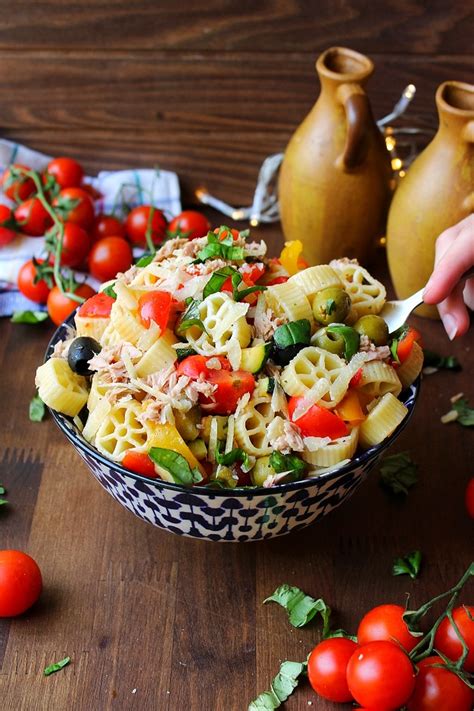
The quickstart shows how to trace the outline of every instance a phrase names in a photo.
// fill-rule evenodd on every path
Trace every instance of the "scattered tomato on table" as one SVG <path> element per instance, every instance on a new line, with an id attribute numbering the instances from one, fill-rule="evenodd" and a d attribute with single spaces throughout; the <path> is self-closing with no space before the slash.
<path id="1" fill-rule="evenodd" d="M 42 588 L 42 579 L 41 572 L 36 562 L 28 554 L 15 550 L 1 550 L 0 555 L 0 617 L 12 617 L 22 614 L 32 606 L 39 598 Z"/>

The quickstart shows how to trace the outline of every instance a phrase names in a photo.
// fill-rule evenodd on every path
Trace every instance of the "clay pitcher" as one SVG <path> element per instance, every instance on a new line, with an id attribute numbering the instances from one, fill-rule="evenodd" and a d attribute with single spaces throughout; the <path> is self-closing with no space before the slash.
<path id="1" fill-rule="evenodd" d="M 413 163 L 395 193 L 389 215 L 387 231 L 387 250 L 390 272 L 398 297 L 404 298 L 422 288 L 426 283 L 433 269 L 436 237 L 443 231 L 474 211 L 474 85 L 449 80 L 440 85 L 436 93 L 436 102 L 439 115 L 439 129 L 433 140 Z M 417 311 L 420 315 L 437 318 L 436 307 L 423 306 Z"/>
<path id="2" fill-rule="evenodd" d="M 336 257 L 357 257 L 362 264 L 367 262 L 377 237 L 383 234 L 390 193 L 389 185 L 391 176 L 390 160 L 383 138 L 374 120 L 368 98 L 363 87 L 373 71 L 373 62 L 365 56 L 346 48 L 335 47 L 327 50 L 317 59 L 316 68 L 321 84 L 321 93 L 315 105 L 294 134 L 287 147 L 280 172 L 279 195 L 281 218 L 284 235 L 287 240 L 302 240 L 304 247 L 304 255 L 312 264 L 325 263 Z"/>

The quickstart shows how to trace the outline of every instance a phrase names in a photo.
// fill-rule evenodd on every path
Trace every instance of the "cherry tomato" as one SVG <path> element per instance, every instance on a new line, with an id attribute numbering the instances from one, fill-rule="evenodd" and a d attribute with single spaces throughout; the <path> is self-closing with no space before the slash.
<path id="1" fill-rule="evenodd" d="M 21 202 L 33 195 L 36 191 L 35 183 L 31 177 L 23 176 L 19 178 L 11 178 L 11 168 L 20 168 L 27 171 L 31 170 L 29 167 L 18 163 L 16 164 L 12 164 L 5 172 L 2 177 L 2 185 L 4 193 L 7 197 L 16 202 Z"/>
<path id="2" fill-rule="evenodd" d="M 78 315 L 87 318 L 107 318 L 110 314 L 113 304 L 115 303 L 115 299 L 107 294 L 100 292 L 101 293 L 95 294 L 86 300 L 78 309 Z"/>
<path id="3" fill-rule="evenodd" d="M 170 292 L 156 290 L 158 291 L 153 291 L 147 292 L 140 297 L 138 304 L 138 312 L 139 318 L 143 326 L 149 328 L 151 320 L 157 323 L 162 333 L 165 329 L 169 319 L 172 301 L 172 296 Z"/>
<path id="4" fill-rule="evenodd" d="M 221 241 L 225 239 L 230 235 L 232 236 L 234 241 L 236 241 L 239 237 L 239 231 L 235 229 L 231 228 L 229 234 L 229 230 L 226 230 L 222 232 L 219 238 Z M 215 228 L 214 230 L 214 234 L 219 234 L 220 230 L 220 228 Z"/>
<path id="5" fill-rule="evenodd" d="M 465 497 L 465 503 L 467 511 L 470 517 L 474 519 L 474 477 L 470 479 L 470 480 L 466 488 Z"/>
<path id="6" fill-rule="evenodd" d="M 256 284 L 258 280 L 262 277 L 266 270 L 264 263 L 254 263 L 252 264 L 248 264 L 246 268 L 242 270 L 242 276 L 244 283 L 248 286 L 252 286 Z"/>
<path id="7" fill-rule="evenodd" d="M 281 277 L 276 277 L 273 279 L 267 282 L 267 286 L 275 285 L 285 283 L 288 281 L 289 277 L 285 276 L 279 276 Z"/>
<path id="8" fill-rule="evenodd" d="M 63 220 L 76 223 L 88 231 L 92 227 L 94 220 L 94 208 L 92 199 L 84 189 L 76 187 L 69 187 L 61 190 L 58 195 L 53 201 L 53 206 L 57 208 Z"/>
<path id="9" fill-rule="evenodd" d="M 64 295 L 56 284 L 51 290 L 47 299 L 47 309 L 52 322 L 59 326 L 79 305 L 76 301 Z M 96 293 L 88 284 L 80 284 L 74 293 L 83 298 L 87 299 Z"/>
<path id="10" fill-rule="evenodd" d="M 418 663 L 418 673 L 416 680 L 414 692 L 407 705 L 408 711 L 471 711 L 474 700 L 474 692 L 454 673 L 441 667 L 446 664 L 440 657 L 432 656 L 424 659 Z"/>
<path id="11" fill-rule="evenodd" d="M 131 265 L 133 259 L 132 250 L 129 243 L 123 237 L 115 237 L 106 237 L 98 241 L 93 245 L 88 258 L 89 272 L 97 279 L 101 281 L 107 281 L 114 278 L 118 272 L 125 272 Z"/>
<path id="12" fill-rule="evenodd" d="M 401 364 L 406 361 L 412 350 L 414 341 L 421 343 L 421 335 L 415 328 L 409 327 L 407 332 L 403 338 L 399 342 L 397 346 L 397 355 L 399 360 Z"/>
<path id="13" fill-rule="evenodd" d="M 348 430 L 347 426 L 342 419 L 332 412 L 317 405 L 311 406 L 304 415 L 295 420 L 293 418 L 293 414 L 297 406 L 302 400 L 304 396 L 294 396 L 289 399 L 288 406 L 290 418 L 300 429 L 304 436 L 327 437 L 334 439 L 348 435 Z"/>
<path id="14" fill-rule="evenodd" d="M 405 704 L 412 695 L 415 685 L 415 671 L 409 658 L 397 644 L 389 641 L 375 641 L 361 646 L 355 651 L 349 661 L 347 668 L 347 680 L 349 689 L 357 703 L 382 711 L 394 711 Z"/>
<path id="15" fill-rule="evenodd" d="M 78 187 L 81 185 L 84 173 L 82 166 L 78 162 L 71 158 L 67 157 L 60 157 L 52 160 L 47 167 L 47 173 L 53 176 L 61 189 L 73 187 Z"/>
<path id="16" fill-rule="evenodd" d="M 0 247 L 10 243 L 17 235 L 17 227 L 12 210 L 5 205 L 0 205 Z"/>
<path id="17" fill-rule="evenodd" d="M 180 375 L 185 375 L 192 379 L 198 379 L 202 376 L 207 380 L 212 369 L 207 369 L 207 362 L 210 358 L 200 355 L 192 355 L 182 360 L 177 367 L 177 373 Z M 218 358 L 221 364 L 221 369 L 230 371 L 231 367 L 229 362 L 224 356 L 213 356 L 213 358 Z"/>
<path id="18" fill-rule="evenodd" d="M 352 701 L 353 697 L 347 685 L 346 674 L 347 665 L 352 655 L 357 648 L 357 644 L 351 640 L 343 638 L 331 638 L 323 641 L 313 649 L 308 660 L 308 677 L 313 690 L 324 698 L 336 702 L 343 702 Z"/>
<path id="19" fill-rule="evenodd" d="M 18 288 L 22 294 L 32 301 L 43 304 L 46 303 L 50 290 L 50 288 L 46 282 L 42 279 L 35 282 L 37 275 L 37 270 L 35 265 L 32 260 L 28 260 L 20 269 L 17 281 Z M 40 264 L 44 263 L 44 260 L 37 260 Z"/>
<path id="20" fill-rule="evenodd" d="M 469 652 L 464 662 L 463 667 L 467 672 L 474 672 L 474 606 L 465 605 L 457 608 L 453 612 L 453 620 L 465 642 L 469 650 Z M 434 647 L 445 656 L 453 661 L 457 661 L 462 656 L 462 645 L 450 620 L 446 616 L 440 624 L 435 634 Z"/>
<path id="21" fill-rule="evenodd" d="M 255 388 L 255 380 L 252 374 L 240 370 L 231 372 L 224 369 L 219 370 L 210 370 L 206 380 L 212 384 L 217 386 L 213 394 L 212 400 L 203 396 L 201 400 L 202 405 L 206 412 L 214 414 L 227 415 L 232 414 L 236 409 L 238 401 L 245 393 L 252 393 Z"/>
<path id="22" fill-rule="evenodd" d="M 125 237 L 126 236 L 124 224 L 117 218 L 112 215 L 101 214 L 96 217 L 91 234 L 93 242 L 106 237 L 115 236 Z"/>
<path id="23" fill-rule="evenodd" d="M 129 449 L 126 453 L 122 461 L 122 466 L 134 472 L 150 478 L 158 478 L 154 465 L 147 453 Z"/>
<path id="24" fill-rule="evenodd" d="M 177 217 L 172 219 L 168 226 L 169 232 L 178 236 L 194 239 L 205 236 L 210 231 L 211 226 L 207 218 L 202 213 L 191 210 L 181 212 Z"/>
<path id="25" fill-rule="evenodd" d="M 396 641 L 409 653 L 416 645 L 419 639 L 410 633 L 406 624 L 402 617 L 405 611 L 402 606 L 391 604 L 385 604 L 376 607 L 367 612 L 360 622 L 357 634 L 358 642 L 362 645 L 370 642 L 383 640 Z"/>
<path id="26" fill-rule="evenodd" d="M 0 617 L 13 617 L 21 614 L 30 608 L 39 598 L 42 588 L 42 578 L 40 570 L 37 564 L 29 555 L 17 550 L 1 550 L 0 555 Z"/>
<path id="27" fill-rule="evenodd" d="M 53 223 L 52 218 L 38 198 L 34 197 L 28 199 L 17 206 L 14 212 L 15 219 L 21 232 L 30 236 L 43 236 Z"/>
<path id="28" fill-rule="evenodd" d="M 87 232 L 77 224 L 70 222 L 66 222 L 64 226 L 64 230 L 62 251 L 60 259 L 61 266 L 78 267 L 84 262 L 90 248 L 90 238 Z M 50 253 L 50 260 L 54 265 L 55 257 L 54 252 Z"/>
<path id="29" fill-rule="evenodd" d="M 155 245 L 160 244 L 166 235 L 167 221 L 162 211 L 149 205 L 142 205 L 131 210 L 126 219 L 125 228 L 128 237 L 133 244 L 145 247 L 147 246 L 146 236 L 149 220 L 150 220 L 151 239 Z M 150 218 L 150 212 L 154 211 Z"/>

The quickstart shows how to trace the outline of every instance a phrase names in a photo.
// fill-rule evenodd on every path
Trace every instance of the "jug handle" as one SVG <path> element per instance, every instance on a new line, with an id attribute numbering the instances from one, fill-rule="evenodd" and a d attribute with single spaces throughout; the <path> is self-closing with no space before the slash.
<path id="1" fill-rule="evenodd" d="M 339 101 L 343 106 L 346 114 L 347 132 L 346 142 L 343 153 L 337 160 L 337 165 L 343 169 L 349 171 L 354 169 L 361 165 L 365 160 L 369 145 L 368 139 L 369 135 L 368 130 L 372 120 L 371 111 L 367 95 L 359 85 L 346 83 L 339 86 L 337 93 Z"/>
<path id="2" fill-rule="evenodd" d="M 474 120 L 470 120 L 463 128 L 461 136 L 463 141 L 470 143 L 474 143 Z"/>

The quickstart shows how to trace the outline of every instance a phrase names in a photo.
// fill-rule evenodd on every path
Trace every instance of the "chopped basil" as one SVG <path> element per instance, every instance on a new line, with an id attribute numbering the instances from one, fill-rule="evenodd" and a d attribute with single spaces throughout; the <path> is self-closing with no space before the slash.
<path id="1" fill-rule="evenodd" d="M 344 340 L 345 345 L 344 354 L 344 358 L 349 362 L 353 356 L 359 350 L 360 334 L 353 328 L 343 324 L 332 324 L 327 327 L 327 332 L 334 333 L 341 335 Z"/>
<path id="2" fill-rule="evenodd" d="M 268 378 L 267 393 L 269 394 L 273 394 L 275 386 L 275 378 L 271 376 Z"/>
<path id="3" fill-rule="evenodd" d="M 327 299 L 326 304 L 326 314 L 329 315 L 333 312 L 336 306 L 336 303 L 334 299 Z"/>
<path id="4" fill-rule="evenodd" d="M 44 669 L 44 676 L 48 676 L 62 669 L 66 666 L 70 664 L 71 658 L 68 656 L 56 663 L 49 666 Z"/>
<path id="5" fill-rule="evenodd" d="M 180 454 L 169 449 L 154 447 L 149 451 L 148 455 L 152 461 L 165 470 L 171 475 L 175 483 L 185 486 L 190 486 L 201 481 L 203 477 L 198 469 L 192 469 L 186 459 Z"/>
<path id="6" fill-rule="evenodd" d="M 0 496 L 2 496 L 6 494 L 7 493 L 5 488 L 4 487 L 0 485 Z M 3 505 L 7 504 L 8 502 L 6 499 L 0 498 L 0 506 Z"/>
<path id="7" fill-rule="evenodd" d="M 395 494 L 408 494 L 408 489 L 417 483 L 418 479 L 418 469 L 417 464 L 413 462 L 408 452 L 403 452 L 385 457 L 380 468 L 380 482 L 385 488 Z"/>
<path id="8" fill-rule="evenodd" d="M 442 356 L 432 351 L 423 348 L 424 360 L 424 367 L 433 367 L 439 369 L 443 369 L 457 371 L 461 370 L 461 366 L 458 360 L 455 356 Z"/>
<path id="9" fill-rule="evenodd" d="M 284 584 L 276 589 L 272 595 L 264 600 L 264 603 L 271 601 L 278 603 L 287 611 L 290 624 L 295 627 L 301 627 L 309 623 L 317 614 L 321 615 L 323 623 L 323 638 L 329 631 L 329 622 L 331 611 L 330 607 L 326 604 L 322 598 L 316 600 L 310 596 L 306 595 L 301 589 Z"/>
<path id="10" fill-rule="evenodd" d="M 33 324 L 38 324 L 45 321 L 48 317 L 48 313 L 44 311 L 35 311 L 28 310 L 21 312 L 16 312 L 12 315 L 11 320 L 12 323 Z"/>
<path id="11" fill-rule="evenodd" d="M 288 476 L 287 481 L 297 480 L 302 477 L 307 467 L 307 464 L 297 456 L 289 454 L 288 455 L 284 455 L 277 451 L 274 451 L 270 456 L 269 462 L 272 468 L 278 473 L 288 472 Z"/>
<path id="12" fill-rule="evenodd" d="M 392 340 L 390 344 L 390 350 L 392 357 L 395 362 L 400 363 L 400 361 L 397 353 L 399 344 L 407 334 L 409 327 L 406 323 L 392 334 Z"/>
<path id="13" fill-rule="evenodd" d="M 186 311 L 182 315 L 176 329 L 177 333 L 182 333 L 192 326 L 196 326 L 205 332 L 205 328 L 203 323 L 199 317 L 199 301 L 192 299 L 191 300 L 188 305 Z"/>
<path id="14" fill-rule="evenodd" d="M 149 265 L 153 260 L 155 255 L 153 254 L 144 254 L 143 256 L 139 258 L 135 264 L 135 266 L 141 267 L 145 267 Z"/>
<path id="15" fill-rule="evenodd" d="M 301 663 L 290 661 L 284 661 L 281 665 L 278 673 L 272 681 L 270 690 L 262 693 L 248 705 L 248 711 L 272 711 L 280 707 L 281 704 L 288 699 L 298 685 L 300 676 L 305 673 L 307 666 L 306 662 Z"/>
<path id="16" fill-rule="evenodd" d="M 392 573 L 394 576 L 405 575 L 409 575 L 412 579 L 416 579 L 419 573 L 421 565 L 422 556 L 421 552 L 417 550 L 410 553 L 403 557 L 395 558 L 392 569 Z"/>
<path id="17" fill-rule="evenodd" d="M 453 403 L 453 408 L 458 414 L 456 421 L 457 422 L 466 427 L 470 427 L 474 426 L 474 408 L 471 408 L 466 398 L 462 398 Z"/>
<path id="18" fill-rule="evenodd" d="M 295 344 L 299 344 L 310 345 L 311 329 L 310 322 L 306 319 L 302 319 L 297 321 L 291 322 L 278 327 L 275 331 L 273 338 L 277 347 L 282 349 Z"/>
<path id="19" fill-rule="evenodd" d="M 115 281 L 112 285 L 111 283 L 100 292 L 109 296 L 114 299 L 116 299 L 117 295 L 114 289 L 115 283 Z"/>
<path id="20" fill-rule="evenodd" d="M 218 464 L 225 466 L 231 466 L 237 462 L 241 462 L 245 467 L 249 467 L 249 455 L 243 450 L 239 448 L 235 448 L 228 452 L 229 453 L 224 454 L 219 451 L 219 446 L 217 446 L 215 454 L 215 459 Z"/>
<path id="21" fill-rule="evenodd" d="M 207 245 L 197 253 L 197 260 L 203 262 L 209 259 L 222 258 L 228 260 L 244 260 L 244 249 L 239 246 L 234 246 L 234 242 L 232 234 L 228 227 L 222 226 L 217 235 L 210 231 L 207 236 Z"/>
<path id="22" fill-rule="evenodd" d="M 30 402 L 29 407 L 29 418 L 31 421 L 38 422 L 42 421 L 45 415 L 45 404 L 37 393 Z"/>
<path id="23" fill-rule="evenodd" d="M 186 358 L 193 355 L 197 355 L 197 352 L 191 347 L 185 347 L 181 348 L 177 348 L 176 351 L 178 361 L 184 360 Z"/>
<path id="24" fill-rule="evenodd" d="M 203 298 L 220 291 L 223 285 L 227 279 L 237 273 L 235 269 L 229 266 L 227 266 L 214 272 L 209 280 L 206 284 L 203 291 Z"/>

